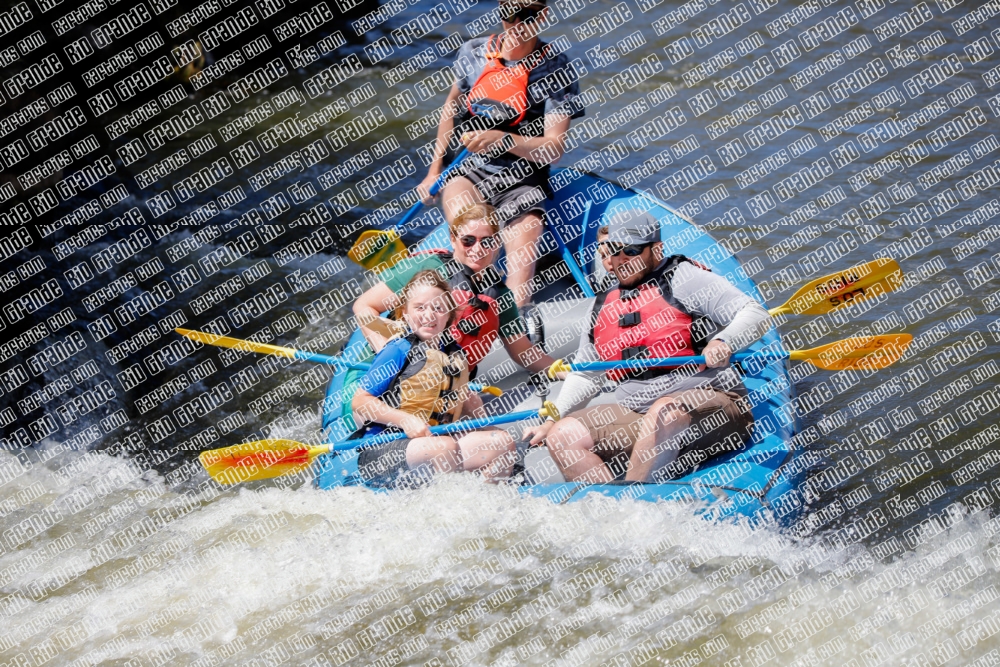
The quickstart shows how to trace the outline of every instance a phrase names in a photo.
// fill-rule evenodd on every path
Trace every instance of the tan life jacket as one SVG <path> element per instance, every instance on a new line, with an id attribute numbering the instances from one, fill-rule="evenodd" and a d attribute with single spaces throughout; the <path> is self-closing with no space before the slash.
<path id="1" fill-rule="evenodd" d="M 463 404 L 469 393 L 469 366 L 464 353 L 456 343 L 449 343 L 443 351 L 435 349 L 424 349 L 414 337 L 406 365 L 385 393 L 398 395 L 400 410 L 414 415 L 431 425 L 450 423 L 458 419 L 461 414 Z"/>

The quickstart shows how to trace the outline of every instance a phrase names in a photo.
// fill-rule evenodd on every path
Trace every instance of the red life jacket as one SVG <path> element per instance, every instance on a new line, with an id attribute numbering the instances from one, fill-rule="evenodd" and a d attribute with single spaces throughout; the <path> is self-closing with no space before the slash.
<path id="1" fill-rule="evenodd" d="M 680 255 L 669 257 L 662 269 L 653 273 L 637 287 L 624 290 L 619 286 L 599 296 L 593 307 L 597 315 L 590 336 L 600 358 L 604 361 L 698 355 L 704 347 L 709 336 L 718 328 L 708 317 L 694 314 L 673 297 L 670 283 L 677 265 L 684 261 L 692 261 Z M 607 377 L 617 383 L 629 377 L 647 379 L 670 372 L 670 369 L 653 369 L 641 371 L 615 370 L 607 371 Z"/>
<path id="2" fill-rule="evenodd" d="M 500 327 L 499 316 L 499 302 L 504 284 L 498 271 L 492 266 L 481 272 L 480 283 L 488 281 L 490 286 L 481 290 L 471 276 L 475 275 L 464 266 L 448 280 L 452 288 L 452 295 L 458 307 L 455 320 L 450 330 L 452 336 L 465 352 L 470 368 L 474 369 L 489 351 L 499 334 Z M 428 254 L 437 254 L 446 265 L 452 263 L 453 255 L 444 249 L 432 249 L 415 252 L 411 255 Z"/>
<path id="3" fill-rule="evenodd" d="M 486 356 L 499 334 L 500 327 L 499 314 L 499 301 L 503 284 L 499 274 L 492 266 L 484 271 L 494 273 L 495 280 L 485 290 L 480 290 L 472 278 L 472 274 L 466 270 L 459 271 L 448 281 L 452 287 L 452 295 L 458 307 L 457 315 L 450 331 L 453 338 L 464 350 L 470 367 L 474 367 Z"/>

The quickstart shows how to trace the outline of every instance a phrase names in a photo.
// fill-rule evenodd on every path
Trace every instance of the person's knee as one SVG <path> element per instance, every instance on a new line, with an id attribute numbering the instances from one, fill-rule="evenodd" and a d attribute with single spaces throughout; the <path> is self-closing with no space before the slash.
<path id="1" fill-rule="evenodd" d="M 406 458 L 408 466 L 413 468 L 425 463 L 431 463 L 437 471 L 446 471 L 454 469 L 462 457 L 457 442 L 450 438 L 431 437 L 429 438 L 417 438 L 411 441 L 406 451 Z"/>
<path id="2" fill-rule="evenodd" d="M 573 418 L 564 418 L 555 424 L 546 439 L 546 443 L 551 451 L 562 451 L 574 449 L 578 449 L 586 445 L 583 435 L 588 431 L 579 421 Z"/>
<path id="3" fill-rule="evenodd" d="M 513 227 L 517 233 L 529 240 L 536 240 L 542 235 L 544 227 L 544 222 L 542 217 L 537 213 L 529 212 L 513 223 Z"/>
<path id="4" fill-rule="evenodd" d="M 516 450 L 515 444 L 513 439 L 507 432 L 500 430 L 491 431 L 489 439 L 479 447 L 480 451 L 490 456 L 499 456 Z"/>
<path id="5" fill-rule="evenodd" d="M 500 431 L 498 436 L 491 440 L 490 444 L 491 448 L 491 454 L 499 466 L 512 465 L 516 459 L 517 455 L 515 440 L 506 432 Z"/>
<path id="6" fill-rule="evenodd" d="M 516 452 L 516 444 L 513 437 L 509 434 L 507 432 L 501 431 L 501 436 L 498 440 L 498 448 L 501 453 Z"/>
<path id="7" fill-rule="evenodd" d="M 442 206 L 446 217 L 449 221 L 462 209 L 468 206 L 483 203 L 482 199 L 472 182 L 467 178 L 462 176 L 450 180 L 441 191 Z"/>
<path id="8" fill-rule="evenodd" d="M 529 213 L 507 223 L 501 231 L 500 236 L 506 248 L 517 248 L 529 243 L 534 244 L 542 235 L 544 224 L 542 217 L 535 213 Z"/>
<path id="9" fill-rule="evenodd" d="M 682 404 L 670 397 L 665 397 L 656 401 L 647 413 L 647 419 L 651 420 L 651 425 L 658 431 L 667 428 L 675 430 L 686 428 L 691 422 L 688 412 Z"/>
<path id="10" fill-rule="evenodd" d="M 606 456 L 612 456 L 616 453 L 626 451 L 633 446 L 636 440 L 635 435 L 630 428 L 625 427 L 621 427 L 609 432 L 603 432 L 600 440 L 594 443 L 592 450 L 595 453 Z"/>

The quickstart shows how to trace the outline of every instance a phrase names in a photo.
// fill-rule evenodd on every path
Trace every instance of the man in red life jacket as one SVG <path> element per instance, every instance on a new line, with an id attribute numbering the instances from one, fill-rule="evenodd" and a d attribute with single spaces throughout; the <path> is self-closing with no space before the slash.
<path id="1" fill-rule="evenodd" d="M 565 419 L 526 429 L 524 436 L 535 446 L 544 440 L 567 481 L 612 482 L 628 456 L 626 481 L 660 481 L 676 477 L 713 455 L 744 446 L 754 422 L 745 399 L 747 392 L 737 371 L 728 364 L 731 354 L 757 341 L 771 326 L 766 309 L 726 280 L 679 255 L 664 258 L 658 222 L 647 212 L 632 210 L 619 213 L 611 218 L 604 254 L 609 257 L 618 284 L 597 297 L 589 323 L 585 325 L 575 358 L 577 362 L 705 354 L 707 365 L 697 367 L 608 372 L 606 377 L 615 383 L 616 404 L 583 408 L 601 389 L 601 372 L 571 372 L 555 402 Z"/>
<path id="2" fill-rule="evenodd" d="M 548 13 L 545 0 L 500 0 L 503 33 L 472 39 L 459 48 L 455 69 L 458 75 L 443 107 L 433 158 L 426 177 L 417 189 L 429 205 L 434 200 L 426 195 L 430 186 L 464 146 L 474 153 L 458 168 L 441 193 L 445 218 L 450 222 L 458 211 L 474 203 L 490 203 L 497 211 L 507 256 L 506 283 L 515 295 L 516 305 L 524 310 L 532 298 L 528 290 L 537 258 L 535 246 L 543 230 L 544 202 L 548 195 L 549 165 L 561 158 L 571 118 L 583 116 L 576 74 L 567 57 L 537 37 Z"/>

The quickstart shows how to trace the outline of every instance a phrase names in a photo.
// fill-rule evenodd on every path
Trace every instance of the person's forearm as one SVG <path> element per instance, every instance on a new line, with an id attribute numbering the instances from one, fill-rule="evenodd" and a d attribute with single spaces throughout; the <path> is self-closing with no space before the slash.
<path id="1" fill-rule="evenodd" d="M 367 422 L 374 422 L 386 425 L 396 426 L 402 428 L 404 420 L 412 415 L 397 409 L 392 408 L 379 399 L 373 396 L 362 389 L 358 389 L 352 402 L 352 407 L 355 413 Z"/>
<path id="2" fill-rule="evenodd" d="M 722 328 L 710 338 L 715 339 L 722 338 L 734 352 L 747 347 L 764 335 L 771 326 L 770 316 L 764 308 L 722 276 L 702 270 L 686 262 L 677 265 L 671 285 L 675 297 L 691 311 L 706 316 Z"/>
<path id="3" fill-rule="evenodd" d="M 543 165 L 556 163 L 562 157 L 564 150 L 562 141 L 551 137 L 529 137 L 512 134 L 513 148 L 509 149 L 508 153 L 528 160 Z"/>
<path id="4" fill-rule="evenodd" d="M 541 372 L 547 370 L 556 360 L 534 345 L 530 345 L 528 348 L 517 354 L 516 362 L 523 367 L 533 372 Z"/>
<path id="5" fill-rule="evenodd" d="M 430 174 L 439 175 L 443 172 L 443 163 L 447 150 L 447 144 L 453 130 L 454 122 L 452 117 L 444 118 L 444 111 L 442 111 L 442 119 L 439 125 L 434 152 L 433 158 L 428 171 Z"/>
<path id="6" fill-rule="evenodd" d="M 516 337 L 508 339 L 502 339 L 509 354 L 514 361 L 523 367 L 533 372 L 540 372 L 548 369 L 556 360 L 529 341 L 526 335 L 521 334 Z"/>
<path id="7" fill-rule="evenodd" d="M 733 352 L 744 349 L 760 339 L 769 329 L 771 325 L 771 318 L 768 312 L 756 301 L 750 301 L 734 315 L 731 323 L 717 333 L 713 338 L 720 338 L 725 341 Z"/>
<path id="8" fill-rule="evenodd" d="M 373 307 L 356 302 L 354 305 L 353 310 L 355 317 L 359 325 L 363 326 L 379 319 L 380 317 L 380 312 Z"/>
<path id="9" fill-rule="evenodd" d="M 353 308 L 354 315 L 364 337 L 372 347 L 373 351 L 378 352 L 384 346 L 386 341 L 385 337 L 369 328 L 365 325 L 378 320 L 381 314 L 375 309 L 369 306 L 356 302 Z"/>
<path id="10" fill-rule="evenodd" d="M 557 361 L 547 354 L 541 352 L 536 361 L 524 365 L 525 368 L 536 373 L 546 371 Z M 533 346 L 533 349 L 538 349 L 537 347 Z"/>

